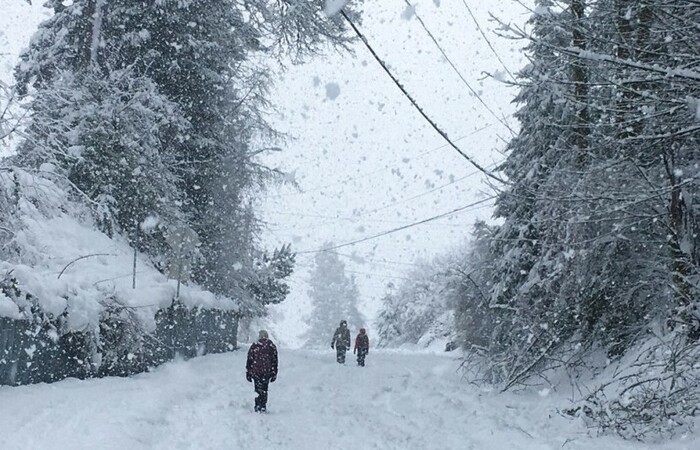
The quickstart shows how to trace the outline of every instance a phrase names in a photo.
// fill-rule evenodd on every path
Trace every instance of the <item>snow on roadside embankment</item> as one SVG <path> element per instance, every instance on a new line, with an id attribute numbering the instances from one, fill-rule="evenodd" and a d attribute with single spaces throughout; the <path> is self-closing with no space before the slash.
<path id="1" fill-rule="evenodd" d="M 644 444 L 611 437 L 591 437 L 581 422 L 568 420 L 556 413 L 556 407 L 564 406 L 566 400 L 554 394 L 547 396 L 488 393 L 464 382 L 456 370 L 458 362 L 452 354 L 437 354 L 375 351 L 369 354 L 367 368 L 337 365 L 331 352 L 317 353 L 280 349 L 280 378 L 270 387 L 269 414 L 261 416 L 252 412 L 253 388 L 244 378 L 245 351 L 168 363 L 152 372 L 126 378 L 93 379 L 82 381 L 71 379 L 52 384 L 17 387 L 0 387 L 0 448 L 143 449 L 422 449 L 593 449 L 597 450 L 656 449 L 678 450 L 700 448 L 700 439 L 691 437 L 666 444 Z"/>
<path id="2" fill-rule="evenodd" d="M 155 327 L 154 316 L 159 309 L 168 307 L 175 296 L 176 282 L 165 277 L 142 255 L 137 256 L 136 289 L 132 289 L 133 250 L 126 240 L 117 235 L 111 238 L 97 229 L 91 212 L 79 202 L 73 201 L 49 173 L 32 173 L 16 168 L 0 172 L 0 201 L 5 203 L 4 208 L 13 212 L 2 225 L 0 241 L 3 245 L 0 278 L 13 278 L 22 294 L 30 294 L 32 302 L 54 317 L 66 313 L 66 331 L 81 331 L 97 327 L 101 312 L 111 303 L 134 307 L 147 330 Z M 200 306 L 233 309 L 233 302 L 218 298 L 194 285 L 181 287 L 180 299 L 186 306 Z M 0 299 L 0 316 L 17 319 L 19 310 L 28 315 L 33 305 L 22 295 L 16 298 L 16 308 L 11 305 L 7 295 Z"/>

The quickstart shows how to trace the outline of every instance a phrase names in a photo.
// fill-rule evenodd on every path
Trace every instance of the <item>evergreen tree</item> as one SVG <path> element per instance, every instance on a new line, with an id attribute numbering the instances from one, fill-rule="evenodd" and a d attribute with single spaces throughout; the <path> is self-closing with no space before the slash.
<path id="1" fill-rule="evenodd" d="M 286 54 L 298 59 L 314 53 L 328 43 L 342 46 L 347 42 L 340 17 L 320 18 L 323 1 L 294 2 L 265 0 L 160 0 L 147 2 L 88 0 L 77 0 L 68 5 L 59 0 L 49 1 L 55 15 L 42 24 L 15 73 L 23 93 L 35 88 L 38 100 L 32 105 L 37 113 L 21 155 L 24 163 L 37 168 L 49 160 L 95 207 L 100 223 L 116 223 L 138 248 L 151 249 L 153 258 L 164 258 L 167 231 L 187 227 L 195 231 L 201 244 L 192 279 L 223 297 L 240 299 L 242 310 L 257 295 L 246 290 L 266 276 L 256 269 L 256 263 L 266 258 L 257 241 L 258 224 L 251 206 L 254 196 L 272 175 L 253 159 L 258 152 L 252 142 L 268 142 L 277 136 L 263 118 L 270 78 L 261 56 Z M 91 112 L 87 106 L 68 117 L 59 110 L 66 108 L 56 91 L 84 91 L 89 84 L 84 79 L 107 85 L 117 82 L 119 92 L 109 92 L 116 112 L 129 116 L 89 131 L 93 136 L 75 136 L 70 123 L 89 120 L 80 116 Z M 157 232 L 144 236 L 137 225 L 152 215 L 164 219 Z M 168 188 L 149 194 L 151 167 L 161 174 L 160 185 Z M 65 120 L 67 125 L 57 130 L 44 130 L 43 117 L 53 115 L 54 121 Z M 127 119 L 138 125 L 140 118 L 132 110 L 152 113 L 142 129 L 128 129 Z M 161 166 L 145 164 L 129 155 L 156 154 Z M 92 93 L 84 93 L 84 100 L 104 104 L 110 101 L 91 98 Z M 153 105 L 144 104 L 143 90 L 150 92 Z M 90 138 L 93 142 L 84 156 L 81 151 Z M 158 205 L 159 192 L 167 192 Z M 46 151 L 59 157 L 46 158 Z"/>
<path id="2" fill-rule="evenodd" d="M 611 360 L 633 351 L 636 363 L 614 382 L 601 387 L 587 406 L 587 414 L 627 435 L 667 426 L 670 418 L 684 417 L 689 411 L 671 405 L 668 392 L 682 390 L 689 403 L 700 397 L 696 386 L 700 375 L 692 362 L 699 351 L 700 324 L 699 301 L 698 215 L 695 205 L 699 192 L 693 174 L 698 163 L 697 101 L 700 81 L 696 57 L 700 40 L 692 24 L 700 15 L 700 7 L 693 2 L 628 1 L 588 2 L 573 0 L 556 4 L 538 0 L 529 31 L 515 30 L 517 35 L 531 41 L 527 51 L 532 63 L 520 73 L 523 82 L 518 99 L 523 105 L 517 116 L 524 126 L 509 146 L 509 154 L 502 168 L 511 182 L 499 194 L 496 214 L 504 220 L 494 231 L 479 235 L 478 254 L 486 256 L 477 272 L 479 285 L 488 293 L 488 301 L 479 302 L 464 292 L 457 315 L 482 318 L 492 327 L 475 334 L 466 328 L 474 321 L 458 320 L 469 355 L 479 357 L 485 376 L 505 389 L 529 381 L 551 368 L 580 364 L 588 352 L 603 348 Z M 659 377 L 647 378 L 648 373 L 662 366 Z M 615 389 L 626 394 L 618 400 Z"/>
<path id="3" fill-rule="evenodd" d="M 312 302 L 312 311 L 308 321 L 309 328 L 305 335 L 307 344 L 313 346 L 327 346 L 330 342 L 334 331 L 341 320 L 346 320 L 351 331 L 365 325 L 363 316 L 358 310 L 359 291 L 354 277 L 345 274 L 345 265 L 340 259 L 336 252 L 322 250 L 315 255 L 313 268 L 311 274 L 309 295 Z M 324 245 L 325 249 L 333 246 L 330 242 Z"/>
<path id="4" fill-rule="evenodd" d="M 59 176 L 75 187 L 94 208 L 101 229 L 110 235 L 121 231 L 129 237 L 134 245 L 153 254 L 163 250 L 162 233 L 144 235 L 141 225 L 148 216 L 157 216 L 172 226 L 180 226 L 186 219 L 178 206 L 183 200 L 183 194 L 175 188 L 178 176 L 171 170 L 175 162 L 173 156 L 160 150 L 161 143 L 174 133 L 184 133 L 189 124 L 178 113 L 177 106 L 163 97 L 148 78 L 136 77 L 131 69 L 111 72 L 106 78 L 88 70 L 74 74 L 66 71 L 46 88 L 38 91 L 33 103 L 34 112 L 27 134 L 30 138 L 20 149 L 19 164 L 39 169 L 44 176 Z"/>
<path id="5" fill-rule="evenodd" d="M 162 271 L 190 264 L 192 280 L 216 296 L 208 306 L 191 308 L 174 298 L 171 307 L 157 311 L 155 336 L 148 335 L 131 310 L 110 307 L 117 301 L 109 297 L 98 299 L 104 308 L 99 326 L 87 332 L 71 331 L 53 342 L 51 349 L 70 357 L 59 377 L 75 372 L 83 376 L 95 374 L 99 353 L 107 358 L 100 374 L 125 374 L 171 358 L 178 352 L 192 357 L 202 351 L 234 350 L 239 318 L 264 315 L 266 305 L 282 301 L 290 291 L 285 281 L 292 271 L 295 258 L 288 245 L 269 253 L 258 239 L 259 225 L 252 205 L 273 174 L 256 160 L 261 151 L 280 139 L 265 121 L 271 75 L 266 60 L 277 66 L 281 57 L 298 60 L 330 47 L 344 46 L 348 41 L 341 17 L 323 17 L 321 0 L 152 0 L 136 2 L 129 0 L 47 0 L 55 14 L 41 24 L 15 71 L 19 93 L 28 95 L 31 118 L 16 160 L 20 172 L 51 178 L 58 191 L 74 194 L 70 201 L 89 205 L 99 228 L 110 235 L 124 235 L 134 248 L 134 265 L 140 249 Z M 178 236 L 187 236 L 188 249 Z M 81 216 L 81 226 L 91 224 Z M 17 202 L 26 200 L 12 193 Z M 39 319 L 42 311 L 32 311 Z"/>
<path id="6" fill-rule="evenodd" d="M 559 9 L 549 0 L 539 1 L 530 22 L 533 40 L 527 48 L 530 62 L 519 74 L 523 86 L 515 100 L 523 105 L 516 114 L 522 124 L 521 132 L 509 143 L 507 160 L 501 167 L 511 183 L 498 196 L 495 215 L 505 220 L 494 232 L 477 233 L 477 239 L 488 239 L 490 247 L 481 275 L 487 284 L 480 286 L 486 299 L 476 299 L 487 310 L 477 313 L 476 317 L 489 316 L 490 329 L 483 328 L 485 336 L 465 329 L 461 333 L 474 339 L 464 343 L 470 348 L 475 344 L 486 356 L 490 368 L 486 374 L 491 381 L 508 383 L 542 362 L 542 355 L 558 345 L 563 335 L 571 332 L 571 311 L 566 304 L 558 305 L 558 287 L 565 277 L 569 262 L 566 256 L 571 252 L 564 220 L 574 192 L 578 189 L 579 176 L 573 171 L 561 171 L 568 168 L 579 169 L 586 159 L 580 156 L 587 150 L 577 146 L 584 145 L 582 119 L 588 117 L 588 112 L 582 110 L 581 92 L 577 92 L 571 81 L 574 75 L 582 77 L 583 67 L 569 62 L 567 70 L 562 70 L 562 54 L 555 49 L 570 44 L 574 39 L 571 23 L 576 20 L 575 29 L 580 32 L 584 27 L 580 19 L 575 19 L 571 8 Z M 459 308 L 474 315 L 475 309 L 468 304 Z M 462 302 L 474 302 L 474 296 L 466 296 Z M 473 284 L 471 280 L 463 280 L 466 285 Z"/>

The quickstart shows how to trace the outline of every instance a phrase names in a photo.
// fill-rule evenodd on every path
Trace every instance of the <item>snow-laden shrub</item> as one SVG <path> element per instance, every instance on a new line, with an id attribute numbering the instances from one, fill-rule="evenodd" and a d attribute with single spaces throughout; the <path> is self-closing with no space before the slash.
<path id="1" fill-rule="evenodd" d="M 176 296 L 176 283 L 157 270 L 147 257 L 136 253 L 136 271 L 134 280 L 134 251 L 126 240 L 118 235 L 110 237 L 98 230 L 89 207 L 73 194 L 62 178 L 49 173 L 31 173 L 14 167 L 9 171 L 0 173 L 0 195 L 10 199 L 10 214 L 12 218 L 12 235 L 0 250 L 0 274 L 10 273 L 16 284 L 16 288 L 25 295 L 11 299 L 19 309 L 28 309 L 25 296 L 30 294 L 37 307 L 54 318 L 66 313 L 66 331 L 84 331 L 97 328 L 103 313 L 112 307 L 131 307 L 145 330 L 155 330 L 155 315 L 158 310 L 169 307 Z M 234 310 L 238 307 L 233 300 L 217 296 L 191 283 L 181 287 L 179 301 L 188 307 L 202 306 L 224 310 Z"/>
<path id="2" fill-rule="evenodd" d="M 457 336 L 455 325 L 455 316 L 456 308 L 466 289 L 473 293 L 474 287 L 466 284 L 465 274 L 470 271 L 471 263 L 465 256 L 467 250 L 459 249 L 449 254 L 435 258 L 432 262 L 418 265 L 408 273 L 405 281 L 384 295 L 377 325 L 380 346 L 393 347 L 408 344 L 417 344 L 422 347 L 427 347 L 444 340 L 447 348 L 454 349 Z"/>
<path id="3" fill-rule="evenodd" d="M 602 430 L 616 433 L 624 437 L 642 440 L 649 438 L 669 437 L 690 430 L 700 412 L 700 345 L 679 333 L 671 333 L 667 336 L 657 335 L 628 353 L 601 378 L 609 377 L 608 381 L 601 384 L 575 407 L 565 411 L 571 415 L 583 417 L 589 424 Z"/>
<path id="4" fill-rule="evenodd" d="M 34 173 L 16 168 L 7 168 L 0 172 L 0 206 L 3 210 L 0 246 L 0 384 L 21 384 L 52 381 L 63 378 L 131 374 L 168 360 L 178 354 L 193 356 L 205 352 L 230 350 L 236 348 L 237 303 L 230 299 L 216 296 L 191 283 L 182 286 L 176 302 L 177 283 L 158 271 L 147 257 L 134 251 L 127 241 L 118 235 L 110 237 L 97 229 L 92 212 L 65 180 L 48 169 Z"/>

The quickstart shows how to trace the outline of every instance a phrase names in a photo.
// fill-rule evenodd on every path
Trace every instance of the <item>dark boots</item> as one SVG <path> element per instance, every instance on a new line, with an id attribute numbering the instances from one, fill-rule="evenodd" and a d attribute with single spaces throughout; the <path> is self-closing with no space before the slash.
<path id="1" fill-rule="evenodd" d="M 255 399 L 255 412 L 266 412 L 266 407 L 268 394 L 268 390 L 270 379 L 270 375 L 253 375 L 255 391 L 258 395 Z"/>
<path id="2" fill-rule="evenodd" d="M 367 353 L 365 350 L 359 349 L 357 352 L 357 362 L 358 366 L 364 367 L 365 365 L 365 358 Z"/>
<path id="3" fill-rule="evenodd" d="M 337 358 L 337 362 L 341 364 L 345 364 L 345 357 L 347 349 L 343 347 L 340 347 L 336 346 Z"/>

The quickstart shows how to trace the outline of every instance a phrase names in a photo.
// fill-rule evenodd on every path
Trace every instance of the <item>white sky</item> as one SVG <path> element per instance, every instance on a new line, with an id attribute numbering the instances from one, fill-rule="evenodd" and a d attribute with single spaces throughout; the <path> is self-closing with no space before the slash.
<path id="1" fill-rule="evenodd" d="M 359 41 L 353 55 L 334 51 L 305 65 L 291 67 L 272 92 L 277 111 L 270 120 L 291 138 L 283 152 L 268 155 L 264 162 L 294 175 L 299 187 L 284 186 L 272 190 L 260 204 L 261 216 L 269 225 L 262 236 L 268 248 L 290 242 L 297 251 L 314 250 L 329 240 L 339 244 L 368 236 L 458 208 L 489 196 L 492 192 L 481 174 L 443 141 L 411 106 Z M 362 29 L 379 54 L 427 112 L 467 154 L 489 168 L 499 161 L 510 132 L 487 111 L 440 54 L 415 17 L 407 18 L 404 0 L 365 1 Z M 476 219 L 489 219 L 491 212 L 490 203 L 452 216 L 338 251 L 357 258 L 344 258 L 348 268 L 357 278 L 362 297 L 361 308 L 368 320 L 369 333 L 387 282 L 399 282 L 417 258 L 427 259 L 465 242 Z M 423 0 L 411 2 L 465 79 L 491 109 L 515 128 L 512 100 L 517 90 L 484 75 L 485 71 L 507 78 L 503 68 L 480 33 L 461 0 Z M 3 0 L 3 14 L 0 18 L 0 81 L 8 81 L 17 56 L 46 13 L 38 0 L 31 7 L 23 0 Z M 511 73 L 525 65 L 520 42 L 500 38 L 493 33 L 497 26 L 488 14 L 522 25 L 530 14 L 515 0 L 466 0 L 487 37 Z M 296 272 L 291 278 L 292 293 L 285 303 L 273 309 L 274 332 L 286 345 L 298 345 L 297 336 L 305 331 L 303 316 L 309 312 L 307 278 L 314 255 L 300 253 Z"/>
<path id="2" fill-rule="evenodd" d="M 327 239 L 341 244 L 461 207 L 488 196 L 493 192 L 477 170 L 448 146 L 409 103 L 359 41 L 353 55 L 335 53 L 289 70 L 274 94 L 281 114 L 274 119 L 279 128 L 295 138 L 280 155 L 270 155 L 266 162 L 294 174 L 300 189 L 286 186 L 272 192 L 263 206 L 263 218 L 270 224 L 264 238 L 270 242 L 291 242 L 297 251 L 318 249 Z M 468 154 L 489 168 L 503 158 L 504 141 L 511 133 L 490 114 L 455 73 L 414 17 L 406 21 L 404 0 L 365 2 L 362 28 L 372 45 L 430 116 Z M 475 220 L 491 218 L 491 203 L 395 234 L 337 250 L 366 260 L 362 263 L 344 257 L 348 269 L 356 274 L 362 296 L 362 310 L 372 324 L 387 282 L 399 282 L 416 258 L 428 259 L 465 242 Z M 512 102 L 516 90 L 483 74 L 506 72 L 489 48 L 461 0 L 415 1 L 416 10 L 462 75 L 491 109 L 517 129 Z M 523 24 L 529 16 L 525 8 L 514 1 L 485 0 L 467 2 L 484 32 L 511 73 L 525 65 L 520 42 L 499 38 L 494 32 L 498 25 L 488 17 L 490 13 L 507 21 Z M 294 337 L 304 330 L 303 316 L 309 311 L 307 279 L 314 255 L 300 253 L 289 299 L 276 309 L 283 317 L 276 317 L 277 334 L 290 345 L 299 344 Z"/>

